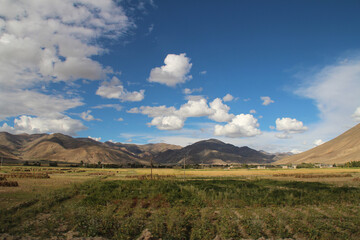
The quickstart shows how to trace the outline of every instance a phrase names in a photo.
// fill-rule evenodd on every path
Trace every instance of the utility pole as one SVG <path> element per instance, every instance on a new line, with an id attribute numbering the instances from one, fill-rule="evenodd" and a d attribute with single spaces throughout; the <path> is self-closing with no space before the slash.
<path id="1" fill-rule="evenodd" d="M 185 175 L 186 163 L 186 159 L 188 156 L 187 154 L 186 157 L 184 159 L 184 176 L 183 177 L 185 182 Z"/>
<path id="2" fill-rule="evenodd" d="M 151 181 L 153 178 L 153 172 L 152 174 L 153 170 L 153 156 L 150 157 L 151 163 Z"/>

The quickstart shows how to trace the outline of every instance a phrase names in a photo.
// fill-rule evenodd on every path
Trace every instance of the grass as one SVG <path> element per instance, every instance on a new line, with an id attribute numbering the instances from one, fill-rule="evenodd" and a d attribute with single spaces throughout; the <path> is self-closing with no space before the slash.
<path id="1" fill-rule="evenodd" d="M 153 173 L 165 177 L 157 180 L 140 180 L 129 176 L 144 176 L 150 173 L 150 169 L 99 169 L 95 170 L 85 169 L 85 171 L 57 173 L 50 174 L 49 179 L 9 179 L 19 181 L 19 188 L 0 188 L 0 232 L 16 236 L 47 238 L 54 237 L 65 238 L 70 236 L 89 237 L 100 237 L 112 239 L 137 239 L 145 230 L 151 234 L 154 239 L 214 239 L 217 235 L 223 239 L 293 238 L 298 239 L 360 239 L 360 192 L 359 181 L 352 181 L 360 176 L 360 169 L 325 169 L 273 170 L 222 170 L 218 169 L 204 170 L 186 170 L 186 182 L 182 178 L 183 171 L 175 169 L 155 169 Z M 322 175 L 317 178 L 297 178 L 290 174 L 303 174 Z M 273 174 L 289 174 L 282 177 L 274 177 Z M 3 172 L 11 172 L 11 167 L 7 167 Z M 353 176 L 341 177 L 349 173 Z"/>

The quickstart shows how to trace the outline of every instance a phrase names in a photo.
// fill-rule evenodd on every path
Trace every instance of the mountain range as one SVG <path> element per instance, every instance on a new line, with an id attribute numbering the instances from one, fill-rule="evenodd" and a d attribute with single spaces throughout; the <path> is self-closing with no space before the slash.
<path id="1" fill-rule="evenodd" d="M 58 133 L 52 134 L 23 134 L 15 135 L 5 132 L 0 132 L 0 155 L 8 161 L 37 161 L 44 160 L 75 163 L 96 163 L 101 162 L 107 164 L 130 164 L 149 165 L 151 160 L 155 163 L 162 164 L 182 164 L 185 160 L 187 164 L 215 164 L 217 165 L 230 164 L 256 163 L 260 164 L 273 162 L 278 159 L 279 155 L 266 153 L 261 151 L 257 151 L 248 147 L 239 147 L 229 144 L 227 144 L 215 139 L 200 141 L 185 147 L 162 143 L 141 145 L 107 142 L 103 143 L 87 138 L 75 138 Z"/>

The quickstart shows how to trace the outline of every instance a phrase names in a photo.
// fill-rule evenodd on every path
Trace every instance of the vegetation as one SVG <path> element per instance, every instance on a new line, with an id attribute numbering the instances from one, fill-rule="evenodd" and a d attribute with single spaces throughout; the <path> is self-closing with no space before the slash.
<path id="1" fill-rule="evenodd" d="M 250 170 L 246 169 L 232 170 L 209 169 L 205 170 L 188 170 L 184 181 L 182 169 L 154 169 L 153 180 L 150 180 L 149 169 L 110 169 L 28 168 L 33 172 L 37 169 L 50 174 L 50 178 L 30 179 L 16 178 L 12 173 L 24 172 L 25 167 L 7 168 L 1 170 L 11 179 L 18 181 L 19 187 L 2 187 L 1 203 L 13 202 L 17 204 L 0 204 L 0 232 L 15 236 L 47 238 L 54 237 L 63 238 L 84 237 L 100 237 L 112 239 L 136 239 L 142 234 L 146 233 L 154 239 L 213 239 L 217 236 L 226 239 L 290 238 L 299 239 L 360 239 L 360 193 L 359 170 L 342 169 L 276 170 Z M 307 175 L 318 175 L 317 178 L 299 178 L 293 173 Z M 277 173 L 292 181 L 279 181 L 279 177 L 271 177 Z M 330 181 L 345 181 L 346 184 L 331 185 Z M 238 175 L 230 177 L 234 172 Z M 252 174 L 247 177 L 243 174 Z"/>
<path id="2" fill-rule="evenodd" d="M 352 161 L 347 163 L 346 164 L 345 162 L 344 167 L 353 168 L 359 168 L 360 166 L 360 161 Z"/>

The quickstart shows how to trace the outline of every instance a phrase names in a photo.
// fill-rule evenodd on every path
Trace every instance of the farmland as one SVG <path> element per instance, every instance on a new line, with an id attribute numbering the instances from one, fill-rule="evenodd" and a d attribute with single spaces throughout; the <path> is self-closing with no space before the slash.
<path id="1" fill-rule="evenodd" d="M 153 169 L 153 180 L 150 180 L 150 169 L 107 169 L 3 167 L 0 173 L 10 177 L 7 181 L 17 181 L 18 187 L 0 187 L 0 227 L 1 237 L 18 236 L 36 238 L 51 238 L 100 237 L 106 239 L 180 239 L 252 239 L 264 238 L 323 239 L 360 239 L 360 169 L 341 168 L 317 169 L 214 169 L 186 170 L 185 180 L 181 169 Z M 38 178 L 32 177 L 30 173 L 48 175 L 49 177 Z M 20 177 L 21 173 L 27 173 L 27 177 Z"/>

